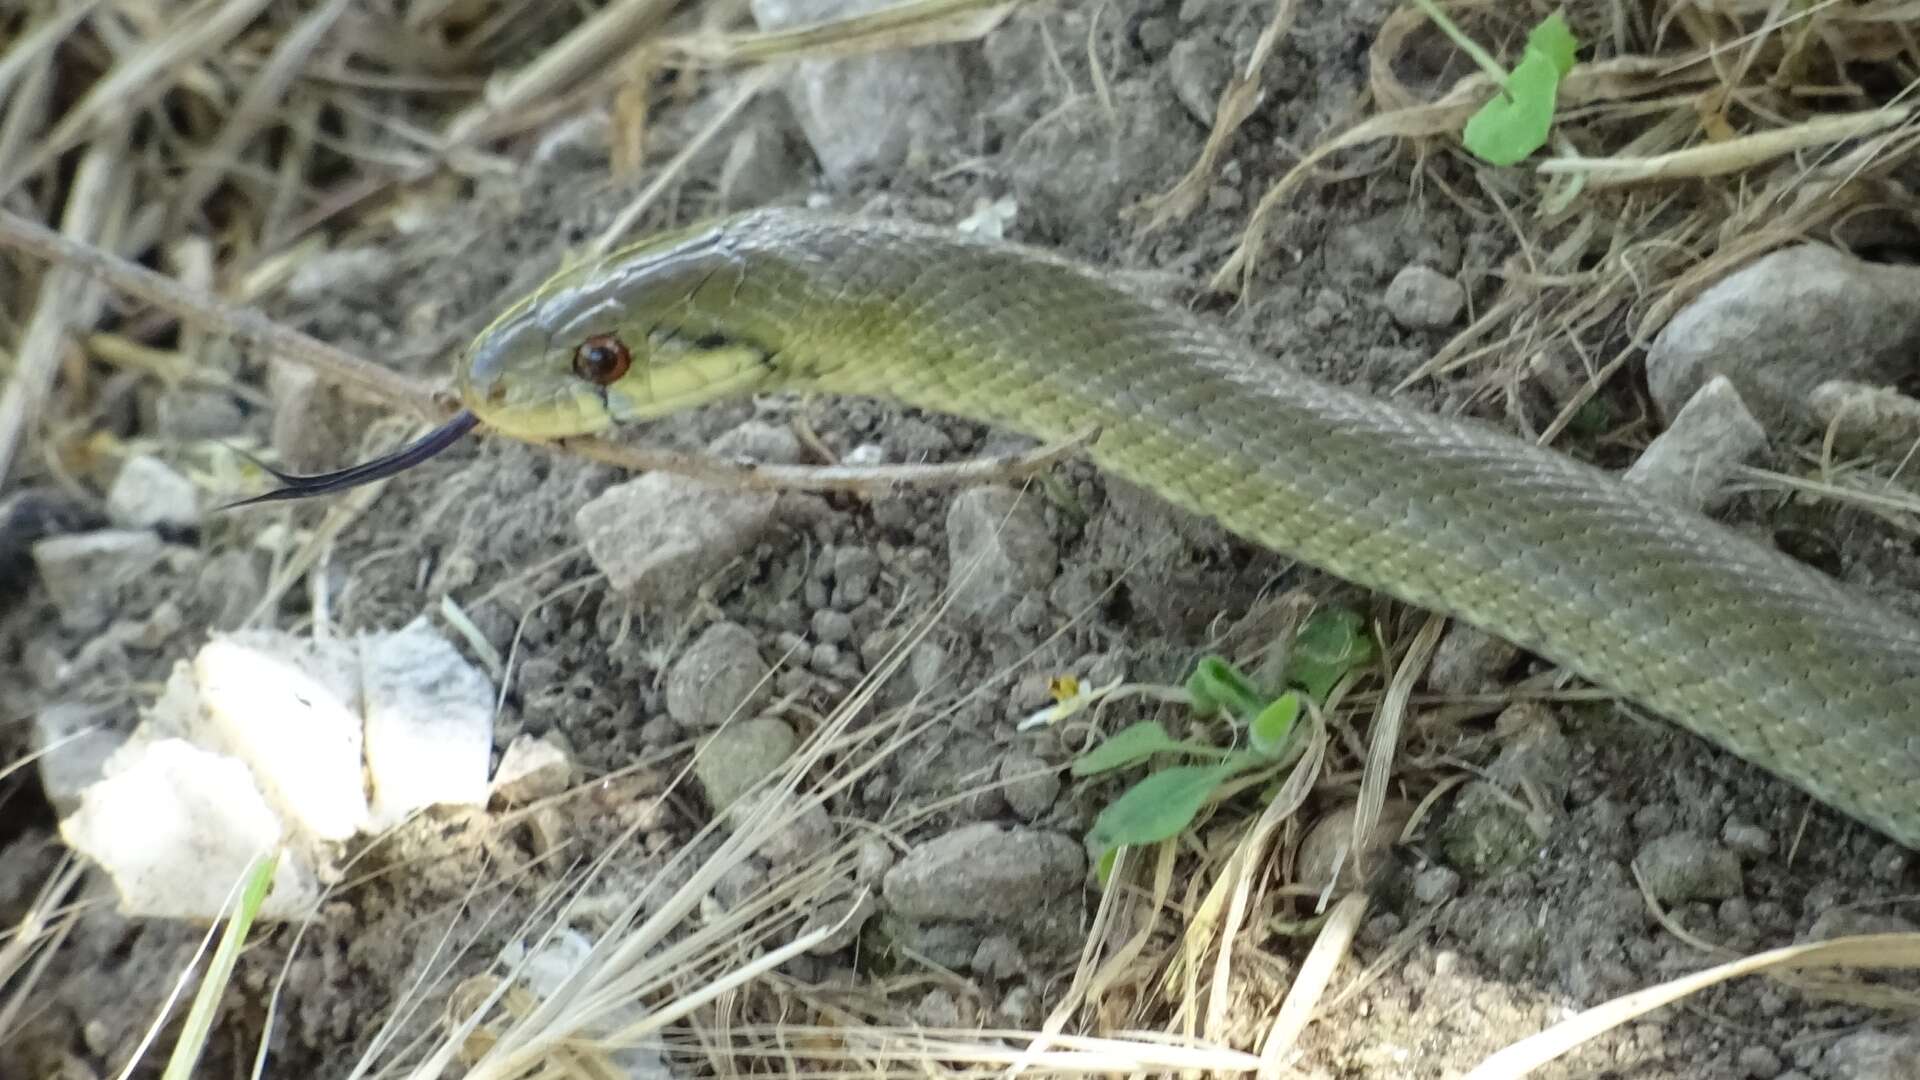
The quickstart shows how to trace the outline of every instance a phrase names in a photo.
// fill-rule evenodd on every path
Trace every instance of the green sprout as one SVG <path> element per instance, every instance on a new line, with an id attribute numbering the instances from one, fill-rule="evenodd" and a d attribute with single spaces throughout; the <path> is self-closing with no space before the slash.
<path id="1" fill-rule="evenodd" d="M 1520 63 L 1509 73 L 1482 47 L 1474 41 L 1432 0 L 1413 0 L 1441 30 L 1494 80 L 1501 91 L 1468 120 L 1461 137 L 1468 151 L 1495 166 L 1510 166 L 1524 159 L 1546 143 L 1554 118 L 1560 81 L 1573 68 L 1578 42 L 1558 10 L 1531 29 Z"/>
<path id="2" fill-rule="evenodd" d="M 1199 660 L 1184 686 L 1188 703 L 1197 713 L 1226 716 L 1245 729 L 1245 748 L 1226 748 L 1171 736 L 1158 721 L 1142 721 L 1120 731 L 1073 762 L 1072 775 L 1090 777 L 1145 763 L 1151 770 L 1098 815 L 1088 835 L 1092 847 L 1101 852 L 1099 870 L 1104 882 L 1120 847 L 1156 843 L 1182 834 L 1231 781 L 1236 789 L 1267 782 L 1296 760 L 1304 747 L 1297 721 L 1303 707 L 1319 708 L 1345 676 L 1367 663 L 1377 651 L 1358 613 L 1331 608 L 1316 613 L 1302 625 L 1292 645 L 1279 693 L 1265 692 L 1223 656 L 1209 655 Z M 1153 760 L 1164 755 L 1186 758 L 1189 763 L 1152 767 Z"/>

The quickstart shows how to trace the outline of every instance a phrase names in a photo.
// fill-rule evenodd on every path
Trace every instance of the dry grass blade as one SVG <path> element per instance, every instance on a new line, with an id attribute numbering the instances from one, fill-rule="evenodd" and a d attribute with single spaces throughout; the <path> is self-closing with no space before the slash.
<path id="1" fill-rule="evenodd" d="M 910 0 L 887 8 L 788 30 L 734 34 L 697 34 L 671 39 L 661 44 L 666 56 L 678 62 L 712 65 L 840 57 L 905 48 L 976 40 L 1000 24 L 1023 0 Z"/>
<path id="2" fill-rule="evenodd" d="M 167 88 L 163 76 L 224 46 L 272 4 L 272 0 L 210 0 L 178 15 L 166 34 L 140 47 L 90 88 L 85 96 L 63 114 L 58 124 L 19 167 L 0 171 L 0 195 L 11 191 L 21 180 L 36 173 L 95 132 L 123 122 L 132 109 Z"/>
<path id="3" fill-rule="evenodd" d="M 1293 985 L 1274 1020 L 1262 1045 L 1258 1080 L 1277 1080 L 1284 1075 L 1285 1061 L 1313 1016 L 1324 993 L 1340 963 L 1348 954 L 1368 907 L 1368 896 L 1357 890 L 1335 904 L 1296 976 Z"/>
<path id="4" fill-rule="evenodd" d="M 1260 74 L 1273 49 L 1292 25 L 1298 8 L 1298 0 L 1275 0 L 1274 13 L 1256 43 L 1245 69 L 1233 77 L 1217 103 L 1213 124 L 1197 160 L 1177 183 L 1165 193 L 1147 199 L 1127 212 L 1131 215 L 1149 215 L 1141 231 L 1150 233 L 1192 214 L 1201 205 L 1219 159 L 1236 132 L 1260 102 Z"/>
<path id="5" fill-rule="evenodd" d="M 1601 188 L 1639 183 L 1720 176 L 1747 170 L 1793 153 L 1871 135 L 1899 126 L 1913 114 L 1912 108 L 1883 108 L 1836 116 L 1814 118 L 1786 127 L 1642 158 L 1622 157 L 1600 158 L 1564 156 L 1544 161 L 1537 168 L 1541 173 L 1555 175 L 1578 174 L 1586 179 L 1590 187 Z"/>
<path id="6" fill-rule="evenodd" d="M 1746 957 L 1614 999 L 1504 1049 L 1480 1063 L 1464 1080 L 1504 1080 L 1523 1076 L 1619 1025 L 1726 981 L 1755 973 L 1847 969 L 1920 969 L 1920 934 L 1884 934 L 1856 936 L 1782 948 Z"/>

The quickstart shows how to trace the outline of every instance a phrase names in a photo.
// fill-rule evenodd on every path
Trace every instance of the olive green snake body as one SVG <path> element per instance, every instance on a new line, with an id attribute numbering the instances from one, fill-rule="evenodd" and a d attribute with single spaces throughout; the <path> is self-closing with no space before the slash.
<path id="1" fill-rule="evenodd" d="M 1056 440 L 1095 430 L 1088 452 L 1097 464 L 1257 543 L 1413 605 L 1447 613 L 1541 655 L 1795 783 L 1817 798 L 1911 846 L 1920 846 L 1920 627 L 1783 555 L 1575 460 L 1468 421 L 1450 420 L 1329 385 L 1257 355 L 1183 309 L 1129 295 L 1090 269 L 1042 252 L 926 228 L 792 211 L 760 211 L 668 235 L 567 269 L 494 321 L 462 356 L 458 380 L 468 408 L 501 433 L 536 440 L 586 434 L 739 394 L 797 389 L 879 396 Z M 603 386 L 573 370 L 578 343 L 599 334 L 632 349 L 632 367 Z"/>

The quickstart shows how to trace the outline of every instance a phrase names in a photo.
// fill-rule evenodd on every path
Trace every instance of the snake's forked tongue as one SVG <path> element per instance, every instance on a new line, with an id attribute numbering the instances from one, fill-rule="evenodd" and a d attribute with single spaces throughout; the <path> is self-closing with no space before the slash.
<path id="1" fill-rule="evenodd" d="M 390 477 L 428 460 L 455 443 L 479 423 L 477 416 L 470 411 L 462 410 L 450 419 L 412 443 L 382 457 L 337 471 L 310 475 L 298 475 L 282 472 L 261 462 L 261 466 L 277 478 L 283 486 L 269 492 L 219 507 L 224 510 L 264 503 L 308 498 L 334 493 Z"/>

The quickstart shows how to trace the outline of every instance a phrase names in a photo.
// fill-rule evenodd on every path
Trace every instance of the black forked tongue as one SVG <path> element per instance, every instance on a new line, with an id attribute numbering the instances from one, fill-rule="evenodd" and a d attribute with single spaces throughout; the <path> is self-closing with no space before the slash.
<path id="1" fill-rule="evenodd" d="M 351 467 L 331 472 L 309 475 L 288 474 L 261 463 L 261 467 L 280 480 L 283 486 L 260 495 L 224 505 L 218 509 L 225 510 L 265 503 L 309 498 L 342 491 L 390 477 L 428 460 L 454 444 L 478 424 L 478 418 L 470 411 L 463 410 L 446 422 L 410 444 L 388 455 Z"/>

